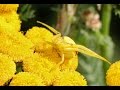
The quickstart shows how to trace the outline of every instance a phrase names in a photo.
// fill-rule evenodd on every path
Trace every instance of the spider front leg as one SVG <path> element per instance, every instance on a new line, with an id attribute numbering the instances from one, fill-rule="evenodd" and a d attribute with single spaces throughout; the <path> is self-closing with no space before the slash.
<path id="1" fill-rule="evenodd" d="M 54 39 L 53 40 L 57 40 L 57 41 L 61 38 L 61 34 L 56 34 L 58 35 L 54 35 Z M 53 41 L 53 42 L 54 42 L 55 41 Z"/>
<path id="2" fill-rule="evenodd" d="M 61 61 L 57 64 L 59 66 L 63 64 L 64 62 L 64 54 L 62 52 L 61 59 L 62 57 Z"/>
<path id="3" fill-rule="evenodd" d="M 51 68 L 50 72 L 56 69 L 64 63 L 64 54 L 62 54 L 62 56 L 60 57 L 62 57 L 61 61 L 54 66 L 52 67 L 54 68 Z"/>
<path id="4" fill-rule="evenodd" d="M 52 27 L 42 22 L 38 21 L 36 22 L 39 23 L 47 27 L 48 29 L 49 27 L 49 31 L 50 29 L 53 33 L 57 34 L 60 34 L 60 32 L 59 32 Z"/>
<path id="5" fill-rule="evenodd" d="M 106 62 L 110 64 L 111 64 L 108 60 L 103 57 L 99 55 L 93 51 L 89 49 L 84 46 L 80 45 L 71 45 L 73 46 L 68 46 L 68 48 L 66 48 L 66 50 L 71 51 L 77 51 L 84 54 L 97 58 Z"/>

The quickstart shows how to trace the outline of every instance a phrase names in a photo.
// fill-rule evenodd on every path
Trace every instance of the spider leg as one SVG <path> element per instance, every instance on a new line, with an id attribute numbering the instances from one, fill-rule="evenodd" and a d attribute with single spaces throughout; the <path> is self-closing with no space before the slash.
<path id="1" fill-rule="evenodd" d="M 62 60 L 50 70 L 50 72 L 54 70 L 64 63 L 64 54 L 62 54 Z"/>
<path id="2" fill-rule="evenodd" d="M 95 57 L 104 61 L 110 64 L 111 64 L 108 60 L 103 57 L 99 55 L 93 51 L 89 49 L 84 46 L 80 45 L 77 46 L 79 46 L 78 51 L 82 53 L 90 56 Z"/>
<path id="3" fill-rule="evenodd" d="M 62 54 L 62 59 L 61 60 L 57 65 L 59 66 L 63 64 L 64 62 L 64 54 Z"/>
<path id="4" fill-rule="evenodd" d="M 59 37 L 60 39 L 61 35 L 62 34 L 58 34 L 54 36 L 54 40 L 58 40 Z"/>
<path id="5" fill-rule="evenodd" d="M 108 60 L 103 57 L 99 55 L 93 51 L 89 49 L 84 46 L 80 45 L 79 45 L 72 47 L 70 49 L 70 46 L 68 46 L 69 48 L 65 48 L 65 51 L 77 51 L 84 54 L 97 58 L 102 60 L 110 64 L 111 64 Z"/>
<path id="6" fill-rule="evenodd" d="M 39 23 L 45 26 L 54 33 L 56 34 L 60 34 L 60 32 L 59 32 L 52 27 L 42 22 L 38 21 L 36 22 Z"/>
<path id="7" fill-rule="evenodd" d="M 73 52 L 78 51 L 78 48 L 68 47 L 70 48 L 66 48 L 65 47 L 64 52 L 68 51 L 66 52 L 70 51 L 68 52 L 75 51 Z"/>
<path id="8" fill-rule="evenodd" d="M 44 41 L 51 45 L 55 44 L 54 43 L 52 43 L 58 41 L 58 39 L 61 35 L 62 34 L 57 34 L 56 36 L 55 34 L 53 41 L 54 42 L 47 41 L 46 40 Z"/>

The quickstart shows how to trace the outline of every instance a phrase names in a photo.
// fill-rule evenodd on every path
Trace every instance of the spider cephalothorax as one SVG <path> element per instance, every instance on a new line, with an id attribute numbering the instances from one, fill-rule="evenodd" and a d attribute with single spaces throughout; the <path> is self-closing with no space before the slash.
<path id="1" fill-rule="evenodd" d="M 54 33 L 57 35 L 54 35 L 52 42 L 47 42 L 49 43 L 53 46 L 54 50 L 55 48 L 58 54 L 59 52 L 59 56 L 60 55 L 62 59 L 61 58 L 61 62 L 57 63 L 60 65 L 64 63 L 65 58 L 71 58 L 75 56 L 77 51 L 78 52 L 94 57 L 95 57 L 104 61 L 109 62 L 107 63 L 111 64 L 108 60 L 97 54 L 91 50 L 87 48 L 84 46 L 76 44 L 75 43 L 70 37 L 66 36 L 62 36 L 60 32 L 59 32 L 53 28 L 44 23 L 37 21 L 39 23 L 45 26 Z"/>

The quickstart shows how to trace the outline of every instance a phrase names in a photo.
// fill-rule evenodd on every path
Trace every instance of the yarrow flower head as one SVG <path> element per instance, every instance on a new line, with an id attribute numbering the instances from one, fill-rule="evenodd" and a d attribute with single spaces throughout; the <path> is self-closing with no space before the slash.
<path id="1" fill-rule="evenodd" d="M 112 86 L 120 86 L 120 80 L 119 82 L 120 78 L 120 61 L 116 61 L 118 62 L 113 63 L 109 68 L 106 74 L 106 81 L 107 85 Z"/>
<path id="2" fill-rule="evenodd" d="M 15 11 L 13 11 L 9 13 L 3 13 L 3 14 L 0 14 L 0 17 L 4 18 L 4 23 L 3 24 L 5 24 L 6 23 L 8 27 L 10 25 L 13 31 L 20 31 L 21 28 L 21 23 L 22 21 L 20 20 L 20 18 L 19 18 L 19 14 L 16 13 Z M 2 24 L 2 23 L 1 24 Z"/>
<path id="3" fill-rule="evenodd" d="M 27 31 L 27 32 L 25 36 L 33 42 L 35 46 L 35 50 L 38 51 L 44 51 L 52 47 L 48 42 L 51 42 L 53 37 L 53 35 L 50 31 L 45 28 L 35 26 L 33 27 Z"/>
<path id="4" fill-rule="evenodd" d="M 25 47 L 25 46 L 18 44 L 16 44 L 13 40 L 9 40 L 11 39 L 5 35 L 0 34 L 0 43 L 1 41 L 0 46 L 0 52 L 4 53 L 12 57 L 15 62 L 19 62 L 23 60 L 23 59 L 32 55 L 34 51 L 32 49 L 26 48 Z"/>
<path id="5" fill-rule="evenodd" d="M 0 14 L 3 13 L 8 13 L 13 11 L 17 11 L 17 10 L 19 6 L 19 4 L 0 4 Z"/>
<path id="6" fill-rule="evenodd" d="M 87 82 L 83 75 L 82 75 L 78 72 L 77 71 L 69 70 L 66 69 L 66 70 L 55 72 L 54 73 L 55 76 L 54 77 L 53 86 L 87 86 Z"/>
<path id="7" fill-rule="evenodd" d="M 18 44 L 22 45 L 26 48 L 32 48 L 33 47 L 33 43 L 27 38 L 23 35 L 24 34 L 20 32 L 16 32 L 12 27 L 12 25 L 9 25 L 9 24 L 4 21 L 6 20 L 2 20 L 4 19 L 0 17 L 1 21 L 0 26 L 0 33 L 7 36 L 11 39 Z"/>
<path id="8" fill-rule="evenodd" d="M 45 85 L 40 77 L 35 74 L 27 72 L 20 72 L 13 77 L 11 83 L 10 81 L 10 86 L 45 86 Z"/>
<path id="9" fill-rule="evenodd" d="M 30 72 L 36 74 L 44 80 L 42 81 L 46 84 L 44 85 L 51 85 L 52 79 L 53 78 L 50 72 L 51 69 L 54 65 L 54 63 L 50 62 L 48 58 L 40 56 L 38 55 L 40 54 L 35 53 L 34 55 L 30 57 L 25 59 L 23 62 L 23 70 L 26 72 Z"/>
<path id="10" fill-rule="evenodd" d="M 16 71 L 16 67 L 15 63 L 14 63 L 12 58 L 7 55 L 0 53 L 0 86 L 2 86 L 13 77 Z"/>
<path id="11" fill-rule="evenodd" d="M 0 30 L 2 26 L 3 29 L 3 27 L 6 28 L 7 27 L 8 32 L 10 28 L 10 31 L 12 28 L 12 31 L 20 31 L 21 25 L 21 21 L 19 17 L 19 14 L 17 14 L 17 10 L 19 6 L 19 4 L 0 4 L 0 19 L 1 21 L 0 26 Z"/>

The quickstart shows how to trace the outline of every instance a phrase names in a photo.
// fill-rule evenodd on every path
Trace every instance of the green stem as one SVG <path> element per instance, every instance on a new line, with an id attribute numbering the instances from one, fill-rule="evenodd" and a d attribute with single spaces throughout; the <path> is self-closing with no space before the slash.
<path id="1" fill-rule="evenodd" d="M 108 26 L 110 26 L 111 16 L 111 12 L 112 8 L 111 4 L 103 4 L 102 7 L 102 26 L 101 33 L 103 33 L 103 35 L 109 35 L 109 31 L 110 27 Z"/>
<path id="2" fill-rule="evenodd" d="M 111 17 L 112 5 L 110 4 L 103 4 L 102 7 L 102 26 L 101 33 L 105 36 L 109 36 L 110 27 Z M 104 44 L 101 48 L 102 54 L 102 56 L 106 58 L 106 59 L 110 59 L 109 58 L 107 55 L 107 50 L 105 45 Z M 104 77 L 104 81 L 106 76 L 106 72 L 108 69 L 109 65 L 104 62 L 103 61 L 103 65 Z M 104 82 L 106 82 L 105 80 Z"/>

